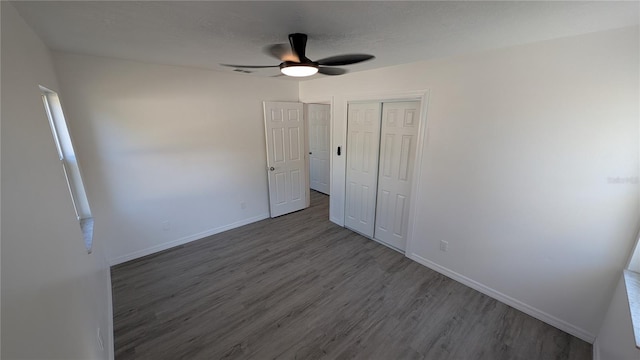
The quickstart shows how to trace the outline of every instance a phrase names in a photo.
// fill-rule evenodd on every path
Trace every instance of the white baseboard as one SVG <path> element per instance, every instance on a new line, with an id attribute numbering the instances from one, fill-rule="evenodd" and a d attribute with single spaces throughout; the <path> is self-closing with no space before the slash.
<path id="1" fill-rule="evenodd" d="M 596 336 L 585 330 L 522 302 L 509 296 L 499 292 L 487 286 L 442 266 L 422 257 L 414 253 L 406 255 L 411 259 L 431 269 L 463 284 L 516 309 L 559 329 L 567 333 L 577 337 L 589 343 L 593 344 Z"/>
<path id="2" fill-rule="evenodd" d="M 114 332 L 113 309 L 113 300 L 112 289 L 111 272 L 109 268 L 105 269 L 106 273 L 107 283 L 107 314 L 108 328 L 106 332 L 107 340 L 106 344 L 104 344 L 105 350 L 107 353 L 107 359 L 111 360 L 115 360 L 115 351 Z"/>
<path id="3" fill-rule="evenodd" d="M 600 354 L 598 342 L 598 341 L 597 337 L 593 343 L 592 354 L 593 352 L 593 360 L 599 360 L 601 359 Z"/>
<path id="4" fill-rule="evenodd" d="M 211 229 L 164 243 L 140 250 L 121 256 L 109 260 L 110 267 L 116 265 L 138 258 L 145 256 L 193 241 L 197 240 L 245 225 L 269 218 L 269 213 L 265 213 L 254 217 L 245 219 L 226 225 L 217 228 Z"/>

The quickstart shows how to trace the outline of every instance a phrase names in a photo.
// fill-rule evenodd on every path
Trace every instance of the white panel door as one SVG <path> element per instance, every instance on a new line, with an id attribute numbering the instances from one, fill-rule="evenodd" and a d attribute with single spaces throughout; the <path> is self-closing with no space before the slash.
<path id="1" fill-rule="evenodd" d="M 264 102 L 264 112 L 267 153 L 267 166 L 269 190 L 270 216 L 275 217 L 306 208 L 306 179 L 307 174 L 305 160 L 303 108 L 302 103 L 278 102 Z"/>
<path id="2" fill-rule="evenodd" d="M 309 166 L 310 188 L 328 195 L 330 194 L 329 175 L 330 177 L 330 139 L 329 135 L 330 127 L 330 105 L 320 104 L 308 104 L 307 108 L 309 128 Z"/>
<path id="3" fill-rule="evenodd" d="M 419 102 L 383 103 L 382 110 L 382 125 L 381 130 L 377 204 L 374 238 L 401 250 L 405 249 L 408 224 L 409 203 L 411 198 L 411 182 L 415 157 L 419 120 Z"/>
<path id="4" fill-rule="evenodd" d="M 345 226 L 369 237 L 373 237 L 374 233 L 377 182 L 378 176 L 378 154 L 380 135 L 380 117 L 381 103 L 366 103 L 364 104 L 349 104 L 347 122 L 347 155 L 345 220 Z"/>

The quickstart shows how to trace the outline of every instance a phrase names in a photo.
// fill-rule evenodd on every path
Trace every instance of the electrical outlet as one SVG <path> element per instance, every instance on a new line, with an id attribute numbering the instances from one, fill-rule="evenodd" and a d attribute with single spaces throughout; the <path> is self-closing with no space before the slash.
<path id="1" fill-rule="evenodd" d="M 97 328 L 97 341 L 98 347 L 100 351 L 104 351 L 104 345 L 102 336 L 100 328 Z"/>
<path id="2" fill-rule="evenodd" d="M 449 244 L 447 241 L 441 240 L 440 245 L 440 250 L 447 253 Z"/>
<path id="3" fill-rule="evenodd" d="M 169 221 L 163 221 L 162 223 L 162 227 L 163 231 L 169 231 L 171 227 L 171 225 Z"/>
<path id="4" fill-rule="evenodd" d="M 247 206 L 246 207 L 246 202 L 242 201 L 241 203 L 240 201 L 240 208 L 243 210 L 245 210 Z"/>

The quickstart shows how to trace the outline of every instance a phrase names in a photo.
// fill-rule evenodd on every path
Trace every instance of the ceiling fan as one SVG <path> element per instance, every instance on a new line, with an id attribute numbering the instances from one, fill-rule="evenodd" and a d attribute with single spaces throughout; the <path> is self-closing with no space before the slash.
<path id="1" fill-rule="evenodd" d="M 366 54 L 346 54 L 328 57 L 315 61 L 308 59 L 305 55 L 307 35 L 300 33 L 289 34 L 290 47 L 286 44 L 275 44 L 267 47 L 265 52 L 281 61 L 280 65 L 268 65 L 264 66 L 221 64 L 219 65 L 238 68 L 274 68 L 279 67 L 282 74 L 295 77 L 304 77 L 313 75 L 317 73 L 328 75 L 342 75 L 348 71 L 345 69 L 334 67 L 354 64 L 376 58 L 372 55 Z"/>

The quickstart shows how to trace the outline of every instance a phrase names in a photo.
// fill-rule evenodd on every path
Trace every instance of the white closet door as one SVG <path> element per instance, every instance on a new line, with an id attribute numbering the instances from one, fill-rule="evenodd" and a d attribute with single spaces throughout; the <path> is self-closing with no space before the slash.
<path id="1" fill-rule="evenodd" d="M 380 129 L 380 117 L 381 103 L 349 104 L 347 122 L 347 161 L 346 184 L 345 226 L 369 237 L 373 237 L 374 233 L 376 198 L 376 194 L 378 174 L 378 164 Z"/>
<path id="2" fill-rule="evenodd" d="M 308 104 L 307 108 L 309 123 L 309 148 L 310 188 L 328 195 L 330 194 L 330 187 L 329 183 L 330 171 L 330 138 L 329 134 L 330 124 L 330 114 L 331 106 L 323 104 Z"/>
<path id="3" fill-rule="evenodd" d="M 419 102 L 383 103 L 382 116 L 382 124 L 380 144 L 380 160 L 378 181 L 377 204 L 374 238 L 401 250 L 405 249 L 408 224 L 409 203 L 411 196 L 411 182 L 415 157 L 419 120 Z"/>

